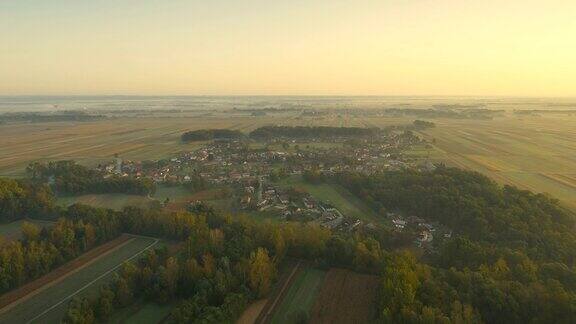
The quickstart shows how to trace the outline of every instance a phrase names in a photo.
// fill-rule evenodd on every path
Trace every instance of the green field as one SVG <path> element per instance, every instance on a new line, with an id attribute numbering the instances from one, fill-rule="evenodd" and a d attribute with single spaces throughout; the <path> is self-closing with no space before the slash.
<path id="1" fill-rule="evenodd" d="M 76 196 L 69 196 L 59 197 L 57 200 L 58 205 L 66 207 L 76 203 L 79 203 L 95 207 L 110 208 L 110 209 L 119 210 L 127 206 L 137 206 L 141 207 L 149 205 L 152 201 L 152 200 L 144 196 L 116 193 L 114 194 L 91 194 Z"/>
<path id="2" fill-rule="evenodd" d="M 293 187 L 307 192 L 315 198 L 321 201 L 332 204 L 346 216 L 360 219 L 367 222 L 381 222 L 382 219 L 378 216 L 379 215 L 345 189 L 338 185 L 326 183 L 316 185 L 305 182 L 302 177 L 290 177 L 280 182 L 279 185 L 285 187 Z"/>
<path id="3" fill-rule="evenodd" d="M 166 198 L 170 198 L 170 202 L 182 202 L 193 195 L 186 189 L 181 186 L 165 186 L 159 185 L 156 192 L 151 198 L 144 196 L 118 193 L 108 194 L 90 194 L 74 196 L 66 196 L 58 197 L 57 202 L 58 205 L 66 207 L 76 203 L 79 203 L 95 207 L 108 208 L 116 210 L 120 210 L 128 206 L 133 206 L 144 207 L 149 206 L 156 200 L 162 203 Z"/>
<path id="4" fill-rule="evenodd" d="M 159 185 L 155 193 L 154 192 L 153 198 L 163 202 L 167 198 L 169 198 L 171 202 L 183 201 L 192 196 L 193 194 L 188 190 L 182 186 L 165 186 Z"/>
<path id="5" fill-rule="evenodd" d="M 300 272 L 299 272 L 295 280 L 289 289 L 285 297 L 276 310 L 272 318 L 271 323 L 297 323 L 300 316 L 304 314 L 307 318 L 314 303 L 317 295 L 322 285 L 326 272 L 317 269 L 307 268 Z"/>
<path id="6" fill-rule="evenodd" d="M 72 297 L 78 297 L 91 296 L 98 292 L 98 287 L 112 279 L 115 270 L 125 261 L 134 258 L 147 248 L 151 247 L 157 243 L 157 240 L 150 238 L 139 237 L 124 245 L 118 249 L 113 251 L 94 263 L 72 274 L 64 280 L 57 283 L 53 286 L 23 301 L 6 312 L 0 315 L 0 323 L 26 323 L 30 322 L 39 323 L 59 323 L 65 313 L 68 304 Z"/>

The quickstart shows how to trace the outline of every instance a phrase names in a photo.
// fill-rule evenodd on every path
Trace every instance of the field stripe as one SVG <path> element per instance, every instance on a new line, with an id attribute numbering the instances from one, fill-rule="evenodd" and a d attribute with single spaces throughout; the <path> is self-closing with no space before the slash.
<path id="1" fill-rule="evenodd" d="M 154 238 L 154 241 L 146 247 L 135 254 L 129 258 L 123 261 L 109 270 L 102 274 L 85 285 L 77 290 L 73 293 L 67 296 L 58 302 L 30 320 L 25 323 L 31 323 L 45 315 L 68 300 L 72 298 L 84 290 L 88 288 L 93 284 L 116 270 L 124 264 L 124 263 L 132 260 L 144 252 L 148 250 L 157 244 L 159 240 Z M 138 235 L 133 237 L 139 237 Z"/>
<path id="2" fill-rule="evenodd" d="M 301 261 L 299 261 L 294 267 L 274 299 L 270 299 L 268 303 L 264 308 L 258 319 L 257 318 L 256 323 L 267 323 L 271 320 L 271 316 L 276 309 L 280 302 L 286 295 L 289 288 L 294 281 L 295 278 L 300 269 Z"/>
<path id="3" fill-rule="evenodd" d="M 36 279 L 29 283 L 3 295 L 0 299 L 0 314 L 4 313 L 33 296 L 65 279 L 67 277 L 90 265 L 102 257 L 110 253 L 123 246 L 135 238 L 124 235 L 114 240 L 106 243 L 95 248 L 55 269 L 47 274 Z"/>

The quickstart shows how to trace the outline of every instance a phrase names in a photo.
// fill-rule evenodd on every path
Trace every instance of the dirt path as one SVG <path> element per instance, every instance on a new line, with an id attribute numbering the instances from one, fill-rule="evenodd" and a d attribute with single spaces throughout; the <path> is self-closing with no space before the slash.
<path id="1" fill-rule="evenodd" d="M 0 299 L 0 314 L 4 313 L 20 303 L 65 279 L 69 276 L 88 266 L 108 254 L 127 244 L 136 238 L 128 235 L 122 235 L 118 238 L 103 244 L 91 250 L 68 262 L 45 275 L 1 296 Z"/>
<path id="2" fill-rule="evenodd" d="M 259 324 L 269 323 L 271 319 L 271 316 L 275 310 L 287 293 L 289 288 L 293 282 L 296 277 L 296 275 L 300 269 L 301 261 L 298 261 L 289 274 L 285 279 L 280 289 L 278 289 L 274 295 L 270 298 L 261 312 L 255 322 Z"/>

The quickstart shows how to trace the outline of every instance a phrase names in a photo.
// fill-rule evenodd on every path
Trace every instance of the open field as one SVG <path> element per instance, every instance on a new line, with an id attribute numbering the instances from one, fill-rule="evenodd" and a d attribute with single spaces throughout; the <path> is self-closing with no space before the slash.
<path id="1" fill-rule="evenodd" d="M 23 175 L 26 165 L 32 161 L 43 160 L 52 160 L 73 159 L 86 164 L 95 165 L 100 162 L 110 160 L 116 152 L 123 158 L 140 160 L 165 158 L 183 150 L 189 150 L 202 144 L 196 143 L 186 144 L 180 143 L 180 136 L 184 131 L 205 128 L 227 128 L 236 129 L 248 132 L 262 124 L 270 123 L 269 119 L 263 118 L 238 117 L 234 118 L 204 117 L 200 118 L 189 117 L 175 118 L 146 118 L 121 118 L 90 122 L 68 122 L 34 123 L 0 125 L 0 175 L 10 175 L 14 176 Z"/>
<path id="2" fill-rule="evenodd" d="M 158 186 L 156 193 L 151 197 L 118 193 L 110 194 L 88 194 L 76 196 L 66 196 L 58 197 L 57 203 L 62 206 L 69 206 L 76 203 L 79 203 L 95 207 L 108 208 L 116 210 L 120 210 L 128 206 L 146 207 L 152 204 L 156 200 L 163 203 L 168 197 L 171 204 L 177 205 L 181 207 L 185 205 L 184 203 L 190 200 L 194 200 L 194 195 L 181 186 L 168 187 L 164 186 Z"/>
<path id="3" fill-rule="evenodd" d="M 275 310 L 270 323 L 297 323 L 300 318 L 307 318 L 313 305 L 324 279 L 325 272 L 321 270 L 310 268 L 305 268 L 299 272 L 280 303 Z"/>
<path id="4" fill-rule="evenodd" d="M 45 226 L 50 226 L 54 222 L 38 220 L 33 220 L 29 219 L 27 220 L 21 220 L 15 221 L 10 223 L 0 224 L 0 237 L 1 239 L 0 244 L 11 241 L 16 240 L 21 238 L 21 227 L 23 222 L 26 221 L 34 224 L 41 228 Z"/>
<path id="5" fill-rule="evenodd" d="M 354 196 L 345 189 L 338 185 L 326 183 L 316 185 L 305 182 L 301 177 L 297 176 L 298 177 L 291 177 L 280 182 L 280 185 L 287 187 L 293 187 L 307 192 L 315 198 L 333 205 L 342 212 L 345 216 L 358 218 L 364 221 L 371 222 L 381 222 L 381 220 L 375 212 L 356 197 Z"/>
<path id="6" fill-rule="evenodd" d="M 222 115 L 168 117 L 146 117 L 132 118 L 124 117 L 92 122 L 65 122 L 10 124 L 0 125 L 0 176 L 22 176 L 27 163 L 39 160 L 74 159 L 84 164 L 93 165 L 109 160 L 117 152 L 123 159 L 157 159 L 169 157 L 181 151 L 194 149 L 202 143 L 182 144 L 179 139 L 181 133 L 187 130 L 206 128 L 231 128 L 246 132 L 263 125 L 314 125 L 378 127 L 408 123 L 418 118 L 413 116 L 399 116 L 367 117 L 344 114 L 312 117 L 299 117 L 295 114 L 258 117 Z M 539 192 L 547 192 L 560 199 L 571 207 L 576 207 L 576 182 L 569 179 L 576 179 L 576 116 L 569 114 L 550 114 L 517 116 L 511 113 L 491 120 L 456 119 L 430 118 L 438 127 L 422 132 L 426 137 L 435 140 L 434 149 L 417 148 L 409 152 L 411 156 L 446 162 L 452 165 L 477 170 L 502 183 L 506 183 Z M 490 107 L 501 109 L 523 109 L 521 104 L 509 104 L 495 100 Z M 413 106 L 429 104 L 425 99 L 420 103 L 415 99 Z M 530 108 L 539 108 L 534 103 Z"/>
<path id="7" fill-rule="evenodd" d="M 576 118 L 572 116 L 548 116 L 525 116 L 521 118 L 499 118 L 491 121 L 453 120 L 436 120 L 437 127 L 426 131 L 425 135 L 430 139 L 435 139 L 435 148 L 432 159 L 445 161 L 449 164 L 482 172 L 500 183 L 510 184 L 537 192 L 546 192 L 559 199 L 569 207 L 576 208 Z"/>
<path id="8" fill-rule="evenodd" d="M 131 237 L 127 242 L 105 254 L 101 258 L 95 257 L 95 261 L 78 270 L 67 273 L 65 279 L 54 279 L 49 289 L 42 289 L 25 297 L 16 304 L 0 311 L 0 323 L 25 323 L 29 322 L 42 323 L 59 323 L 66 310 L 69 301 L 75 296 L 79 297 L 88 296 L 97 292 L 99 287 L 110 280 L 117 269 L 126 261 L 135 258 L 143 252 L 157 244 L 158 240 L 152 238 L 138 237 Z"/>
<path id="9" fill-rule="evenodd" d="M 349 270 L 337 269 L 334 268 L 329 270 L 325 277 L 321 288 L 310 315 L 310 323 L 368 323 L 376 318 L 376 297 L 378 286 L 378 277 L 376 276 L 355 273 Z"/>
<path id="10" fill-rule="evenodd" d="M 153 200 L 144 196 L 123 194 L 119 193 L 115 193 L 113 194 L 89 194 L 77 196 L 70 196 L 60 197 L 57 199 L 57 203 L 62 206 L 69 206 L 78 203 L 95 207 L 108 208 L 116 210 L 120 210 L 128 206 L 134 206 L 143 207 L 149 205 Z"/>

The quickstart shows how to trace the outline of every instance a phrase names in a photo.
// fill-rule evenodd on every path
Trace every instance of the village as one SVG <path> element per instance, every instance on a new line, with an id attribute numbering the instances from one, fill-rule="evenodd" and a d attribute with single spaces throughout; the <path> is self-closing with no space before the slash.
<path id="1" fill-rule="evenodd" d="M 329 203 L 317 200 L 308 193 L 278 185 L 277 182 L 290 177 L 301 177 L 312 170 L 322 176 L 328 176 L 342 172 L 354 172 L 368 175 L 380 172 L 407 169 L 430 169 L 435 167 L 431 164 L 408 158 L 402 152 L 415 145 L 425 145 L 424 141 L 410 133 L 391 133 L 390 135 L 376 139 L 351 141 L 346 138 L 335 138 L 319 140 L 286 139 L 261 142 L 238 140 L 216 140 L 205 144 L 193 151 L 183 152 L 171 158 L 155 161 L 136 161 L 124 160 L 118 157 L 110 163 L 99 166 L 105 177 L 116 176 L 140 178 L 149 178 L 159 185 L 181 185 L 198 190 L 213 187 L 225 188 L 230 192 L 231 208 L 238 212 L 265 214 L 270 217 L 285 221 L 313 222 L 330 229 L 350 232 L 360 228 L 376 228 L 376 224 L 346 215 L 337 208 Z M 433 241 L 437 226 L 415 219 L 389 213 L 387 222 L 391 228 L 400 232 L 413 223 L 418 230 L 414 243 L 417 247 L 426 247 Z M 191 204 L 199 203 L 194 200 Z"/>
<path id="2" fill-rule="evenodd" d="M 184 152 L 174 157 L 156 161 L 132 161 L 119 158 L 107 164 L 98 166 L 100 170 L 110 175 L 115 175 L 150 178 L 157 183 L 171 182 L 184 183 L 195 177 L 199 177 L 211 184 L 247 183 L 269 177 L 276 171 L 291 175 L 301 174 L 305 171 L 314 169 L 323 174 L 332 174 L 340 172 L 358 172 L 364 174 L 370 174 L 390 170 L 397 170 L 420 167 L 418 163 L 403 156 L 402 151 L 411 146 L 424 143 L 422 139 L 410 133 L 393 133 L 386 137 L 371 141 L 355 141 L 344 138 L 335 138 L 328 140 L 277 140 L 264 143 L 239 140 L 216 140 L 190 152 Z"/>

